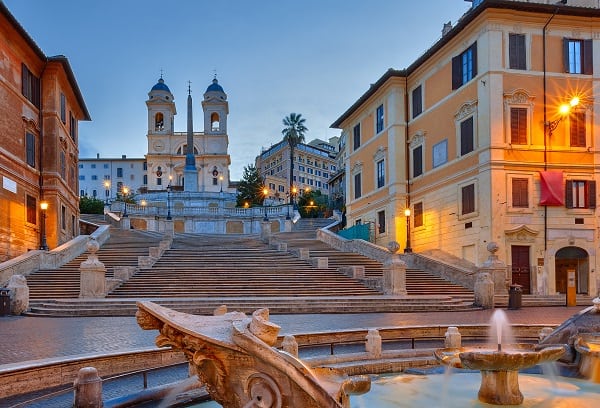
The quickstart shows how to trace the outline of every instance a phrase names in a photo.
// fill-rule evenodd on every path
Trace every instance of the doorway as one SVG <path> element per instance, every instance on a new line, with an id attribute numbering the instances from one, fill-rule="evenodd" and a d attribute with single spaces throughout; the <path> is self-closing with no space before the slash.
<path id="1" fill-rule="evenodd" d="M 584 249 L 577 247 L 564 247 L 557 252 L 555 258 L 555 277 L 556 291 L 563 294 L 567 292 L 568 271 L 575 271 L 575 278 L 576 292 L 579 294 L 588 294 L 589 288 L 589 258 L 588 254 Z"/>
<path id="2" fill-rule="evenodd" d="M 521 285 L 523 294 L 531 294 L 530 286 L 531 284 L 530 269 L 530 246 L 511 245 L 511 251 L 512 279 L 511 283 Z"/>

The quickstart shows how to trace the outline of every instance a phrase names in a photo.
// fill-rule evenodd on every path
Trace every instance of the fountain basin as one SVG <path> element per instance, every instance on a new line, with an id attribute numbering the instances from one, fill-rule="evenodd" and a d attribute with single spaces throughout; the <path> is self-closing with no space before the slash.
<path id="1" fill-rule="evenodd" d="M 581 374 L 585 377 L 596 383 L 600 383 L 600 334 L 590 333 L 586 333 L 577 335 L 574 341 L 574 347 L 581 356 L 582 360 L 579 369 Z"/>
<path id="2" fill-rule="evenodd" d="M 517 405 L 522 404 L 524 398 L 519 386 L 519 370 L 531 367 L 541 363 L 555 361 L 567 351 L 567 345 L 554 345 L 541 348 L 532 344 L 512 344 L 503 346 L 501 350 L 483 346 L 438 349 L 434 353 L 437 359 L 444 364 L 452 367 L 473 369 L 481 371 L 481 382 L 478 397 L 480 401 L 490 404 L 499 405 Z"/>

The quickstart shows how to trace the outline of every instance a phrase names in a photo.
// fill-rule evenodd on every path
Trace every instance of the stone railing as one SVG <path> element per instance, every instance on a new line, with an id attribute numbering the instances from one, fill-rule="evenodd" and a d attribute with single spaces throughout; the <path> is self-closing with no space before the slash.
<path id="1" fill-rule="evenodd" d="M 317 231 L 317 239 L 342 252 L 354 252 L 383 263 L 390 258 L 390 252 L 384 248 L 363 240 L 349 240 L 342 237 L 327 229 L 321 229 Z M 328 228 L 335 225 L 335 223 L 327 227 Z"/>
<path id="2" fill-rule="evenodd" d="M 454 283 L 465 287 L 474 291 L 475 279 L 477 272 L 477 268 L 470 269 L 454 265 L 447 262 L 443 262 L 438 259 L 423 254 L 412 253 L 408 254 L 404 254 L 403 258 L 410 267 L 414 267 L 422 269 L 432 273 L 435 275 Z"/>
<path id="3" fill-rule="evenodd" d="M 101 245 L 110 237 L 109 226 L 104 225 L 99 227 L 90 235 L 81 235 L 50 251 L 37 250 L 26 253 L 10 260 L 0 264 L 0 285 L 4 284 L 14 275 L 21 275 L 26 276 L 40 269 L 55 269 L 72 260 L 86 251 L 88 241 L 92 237 Z"/>

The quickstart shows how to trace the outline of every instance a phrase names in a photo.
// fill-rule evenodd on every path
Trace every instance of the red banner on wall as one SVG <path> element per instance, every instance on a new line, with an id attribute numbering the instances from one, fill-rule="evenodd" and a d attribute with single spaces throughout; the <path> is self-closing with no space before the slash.
<path id="1" fill-rule="evenodd" d="M 563 178 L 563 172 L 559 171 L 541 171 L 540 174 L 541 179 L 540 180 L 541 190 L 540 205 L 549 206 L 563 206 L 564 202 L 565 192 Z"/>

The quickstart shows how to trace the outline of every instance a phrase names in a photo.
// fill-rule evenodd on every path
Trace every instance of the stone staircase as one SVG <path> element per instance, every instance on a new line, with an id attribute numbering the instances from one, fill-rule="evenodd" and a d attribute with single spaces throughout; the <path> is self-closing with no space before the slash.
<path id="1" fill-rule="evenodd" d="M 275 234 L 279 240 L 287 243 L 289 250 L 304 248 L 309 249 L 311 257 L 328 257 L 329 266 L 336 269 L 342 266 L 359 265 L 364 266 L 366 278 L 381 279 L 383 272 L 383 265 L 377 261 L 356 253 L 339 251 L 316 239 L 316 231 L 302 230 L 288 233 Z M 455 284 L 426 271 L 415 268 L 406 268 L 406 287 L 408 295 L 429 296 L 453 296 L 472 303 L 474 299 L 473 291 L 459 285 Z"/>
<path id="2" fill-rule="evenodd" d="M 27 282 L 30 292 L 30 303 L 34 305 L 40 301 L 51 299 L 70 299 L 79 297 L 80 283 L 80 274 L 79 270 L 80 264 L 87 259 L 89 253 L 85 253 L 57 269 L 41 269 L 27 276 Z M 149 246 L 157 246 L 162 235 L 155 233 L 133 230 L 123 230 L 111 227 L 109 240 L 103 245 L 97 253 L 99 258 L 106 268 L 106 277 L 112 277 L 114 266 L 138 266 L 138 256 L 147 256 Z"/>

